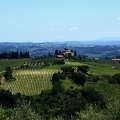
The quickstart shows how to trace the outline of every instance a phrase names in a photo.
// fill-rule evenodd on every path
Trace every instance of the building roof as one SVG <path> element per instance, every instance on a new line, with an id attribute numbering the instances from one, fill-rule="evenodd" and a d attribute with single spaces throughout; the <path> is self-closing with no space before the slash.
<path id="1" fill-rule="evenodd" d="M 63 58 L 63 55 L 57 55 L 58 58 Z"/>
<path id="2" fill-rule="evenodd" d="M 112 59 L 112 61 L 120 61 L 120 57 L 119 59 L 115 58 L 116 59 Z"/>

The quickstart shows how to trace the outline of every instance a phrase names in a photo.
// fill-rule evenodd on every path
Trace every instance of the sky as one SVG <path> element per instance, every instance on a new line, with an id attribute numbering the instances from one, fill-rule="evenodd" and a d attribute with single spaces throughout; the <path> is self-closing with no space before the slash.
<path id="1" fill-rule="evenodd" d="M 106 37 L 120 37 L 120 0 L 0 0 L 0 42 L 42 42 L 51 41 L 49 42 L 58 41 L 77 41 L 90 40 L 94 40 Z"/>

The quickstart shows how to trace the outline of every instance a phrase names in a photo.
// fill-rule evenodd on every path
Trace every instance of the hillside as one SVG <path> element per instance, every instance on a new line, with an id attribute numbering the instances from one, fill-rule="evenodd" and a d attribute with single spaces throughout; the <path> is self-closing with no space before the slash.
<path id="1" fill-rule="evenodd" d="M 5 52 L 12 51 L 17 51 L 21 52 L 29 51 L 31 57 L 37 56 L 48 55 L 49 52 L 53 54 L 56 49 L 60 50 L 64 50 L 62 49 L 67 48 L 75 51 L 80 55 L 87 55 L 89 57 L 95 57 L 108 58 L 115 57 L 120 55 L 120 48 L 119 41 L 107 41 L 105 42 L 109 44 L 105 44 L 104 42 L 104 40 L 100 40 L 96 41 L 89 41 L 85 42 L 81 41 L 81 42 L 76 41 L 72 42 L 73 41 L 59 42 L 51 42 L 35 43 L 0 43 L 0 52 L 2 52 L 7 51 Z"/>
<path id="2" fill-rule="evenodd" d="M 119 108 L 120 98 L 120 88 L 119 83 L 117 84 L 115 80 L 116 79 L 115 75 L 119 75 L 120 66 L 119 63 L 113 63 L 109 60 L 105 60 L 105 59 L 97 61 L 91 61 L 89 58 L 84 61 L 80 60 L 74 60 L 72 59 L 65 61 L 65 64 L 59 64 L 55 61 L 59 59 L 54 58 L 42 57 L 32 59 L 4 60 L 0 60 L 1 64 L 1 71 L 5 70 L 6 66 L 14 67 L 13 72 L 14 80 L 8 80 L 1 82 L 0 89 L 0 101 L 2 106 L 0 114 L 0 119 L 8 120 L 21 119 L 25 119 L 33 120 L 33 118 L 38 120 L 45 119 L 64 119 L 68 120 L 71 119 L 82 119 L 80 120 L 89 119 L 100 119 L 107 120 L 107 118 L 110 120 L 120 118 Z M 81 67 L 83 72 L 84 73 L 78 72 L 78 65 L 80 70 Z M 76 83 L 73 79 L 74 75 L 77 75 Z M 2 71 L 0 76 L 3 80 L 4 76 Z M 78 82 L 82 80 L 85 80 L 84 86 L 82 82 Z M 76 72 L 70 72 L 74 69 Z M 26 111 L 23 118 L 24 110 Z M 85 72 L 83 68 L 87 68 Z M 58 81 L 53 83 L 53 80 Z M 112 115 L 111 113 L 112 110 Z"/>

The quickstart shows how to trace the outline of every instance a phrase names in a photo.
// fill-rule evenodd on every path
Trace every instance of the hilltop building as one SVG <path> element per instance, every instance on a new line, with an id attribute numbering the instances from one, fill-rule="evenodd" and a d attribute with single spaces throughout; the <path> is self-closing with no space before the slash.
<path id="1" fill-rule="evenodd" d="M 62 55 L 69 55 L 74 56 L 74 52 L 72 52 L 69 50 L 63 50 L 62 53 Z"/>

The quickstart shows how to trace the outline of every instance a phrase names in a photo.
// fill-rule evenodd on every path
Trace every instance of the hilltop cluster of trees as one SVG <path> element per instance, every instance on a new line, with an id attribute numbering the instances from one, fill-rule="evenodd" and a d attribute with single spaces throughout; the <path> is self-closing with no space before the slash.
<path id="1" fill-rule="evenodd" d="M 67 77 L 73 81 L 75 83 L 79 85 L 84 85 L 87 79 L 88 72 L 87 74 L 89 67 L 90 66 L 81 65 L 83 66 L 79 66 L 78 65 L 77 70 L 76 72 L 75 69 L 72 67 L 62 67 L 61 70 L 63 72 L 59 73 L 61 72 L 55 73 L 53 74 L 51 82 L 54 84 L 60 80 L 61 79 L 65 80 L 66 76 Z"/>
<path id="2" fill-rule="evenodd" d="M 25 51 L 27 52 L 21 52 L 15 51 L 17 52 L 6 52 L 0 53 L 0 59 L 18 59 L 21 58 L 19 59 L 24 58 L 29 58 L 30 57 L 29 52 Z"/>

